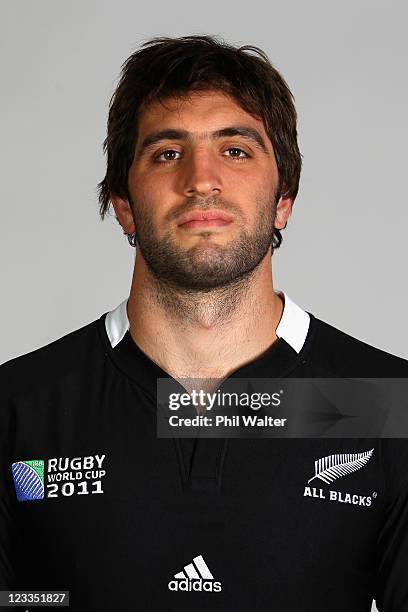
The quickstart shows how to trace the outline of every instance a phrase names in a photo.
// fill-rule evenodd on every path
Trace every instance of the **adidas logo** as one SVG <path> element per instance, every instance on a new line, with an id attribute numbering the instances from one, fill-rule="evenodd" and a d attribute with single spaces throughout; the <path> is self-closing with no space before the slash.
<path id="1" fill-rule="evenodd" d="M 184 570 L 174 575 L 175 580 L 171 580 L 168 584 L 169 591 L 196 591 L 217 592 L 221 592 L 221 582 L 215 581 L 213 576 L 202 556 L 200 555 L 194 558 L 192 563 L 185 566 Z"/>

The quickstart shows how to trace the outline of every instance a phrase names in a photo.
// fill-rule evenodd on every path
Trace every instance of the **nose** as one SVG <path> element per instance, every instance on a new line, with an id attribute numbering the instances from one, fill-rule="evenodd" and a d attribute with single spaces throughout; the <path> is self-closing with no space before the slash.
<path id="1" fill-rule="evenodd" d="M 201 149 L 191 153 L 183 168 L 184 172 L 181 178 L 183 194 L 187 197 L 197 196 L 206 197 L 221 193 L 222 189 L 221 177 L 215 160 L 213 154 L 209 151 Z"/>

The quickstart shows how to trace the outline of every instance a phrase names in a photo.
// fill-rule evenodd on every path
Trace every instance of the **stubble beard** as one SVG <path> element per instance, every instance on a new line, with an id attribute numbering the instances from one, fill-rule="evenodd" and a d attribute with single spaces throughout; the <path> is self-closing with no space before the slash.
<path id="1" fill-rule="evenodd" d="M 203 230 L 196 245 L 185 249 L 180 248 L 174 240 L 171 231 L 167 230 L 162 236 L 158 237 L 150 216 L 144 212 L 140 215 L 138 203 L 134 203 L 132 207 L 136 228 L 136 242 L 156 285 L 164 291 L 188 295 L 211 292 L 220 293 L 240 287 L 241 291 L 263 259 L 272 245 L 277 200 L 275 191 L 268 197 L 257 197 L 256 208 L 257 214 L 253 228 L 250 232 L 243 227 L 242 216 L 236 208 L 217 198 L 202 200 L 200 204 L 197 200 L 188 202 L 188 210 L 199 208 L 204 210 L 216 207 L 232 214 L 241 227 L 234 239 L 226 245 L 218 244 L 210 238 L 211 232 Z M 140 208 L 144 211 L 149 210 L 149 206 L 145 203 Z"/>

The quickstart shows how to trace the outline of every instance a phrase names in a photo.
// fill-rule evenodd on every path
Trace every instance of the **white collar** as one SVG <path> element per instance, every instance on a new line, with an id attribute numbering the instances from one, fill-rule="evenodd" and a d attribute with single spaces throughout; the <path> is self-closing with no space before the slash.
<path id="1" fill-rule="evenodd" d="M 303 346 L 308 332 L 310 321 L 310 317 L 308 313 L 291 300 L 285 292 L 279 290 L 275 291 L 284 299 L 284 306 L 281 318 L 276 330 L 277 337 L 283 338 L 298 354 Z M 129 328 L 129 322 L 127 314 L 127 305 L 128 297 L 114 309 L 106 314 L 105 321 L 106 331 L 113 349 L 122 339 Z"/>
<path id="2" fill-rule="evenodd" d="M 284 300 L 284 309 L 279 323 L 276 330 L 276 334 L 279 338 L 283 338 L 298 354 L 301 351 L 308 333 L 310 321 L 310 315 L 289 298 L 289 297 L 285 292 L 278 290 L 277 292 Z"/>

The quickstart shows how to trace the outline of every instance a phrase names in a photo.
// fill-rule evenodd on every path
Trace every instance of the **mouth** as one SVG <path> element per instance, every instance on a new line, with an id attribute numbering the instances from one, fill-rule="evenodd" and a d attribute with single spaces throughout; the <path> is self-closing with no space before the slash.
<path id="1" fill-rule="evenodd" d="M 231 216 L 222 211 L 212 209 L 214 210 L 202 211 L 198 210 L 183 214 L 178 218 L 177 223 L 178 227 L 185 229 L 207 227 L 212 226 L 217 227 L 229 225 L 233 220 Z"/>

